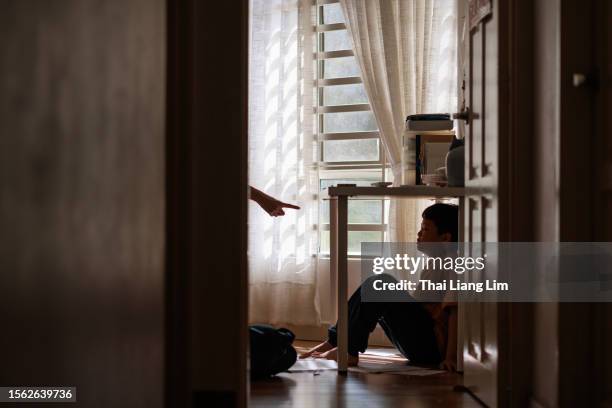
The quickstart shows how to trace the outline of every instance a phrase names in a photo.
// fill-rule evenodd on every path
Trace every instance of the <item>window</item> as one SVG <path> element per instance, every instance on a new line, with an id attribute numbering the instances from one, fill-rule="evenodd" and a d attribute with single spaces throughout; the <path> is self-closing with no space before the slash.
<path id="1" fill-rule="evenodd" d="M 319 0 L 315 3 L 317 19 L 315 49 L 316 78 L 315 85 L 315 122 L 319 145 L 320 191 L 339 183 L 351 183 L 368 187 L 372 182 L 385 181 L 389 175 L 377 127 L 360 74 L 360 70 L 352 49 L 352 42 L 346 28 L 343 13 L 339 2 L 331 0 Z M 348 221 L 349 225 L 348 249 L 349 255 L 358 256 L 361 251 L 361 241 L 382 241 L 387 222 L 388 204 L 386 200 L 354 200 L 349 201 Z M 320 205 L 320 254 L 329 254 L 329 202 L 321 198 Z"/>

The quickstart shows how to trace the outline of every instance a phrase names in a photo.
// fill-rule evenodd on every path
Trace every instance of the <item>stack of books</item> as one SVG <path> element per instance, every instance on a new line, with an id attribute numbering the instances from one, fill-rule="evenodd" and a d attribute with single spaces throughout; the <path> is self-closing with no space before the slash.
<path id="1" fill-rule="evenodd" d="M 449 114 L 418 114 L 416 115 L 411 115 L 407 116 L 405 129 L 408 131 L 434 131 L 453 130 L 453 122 L 451 119 Z"/>

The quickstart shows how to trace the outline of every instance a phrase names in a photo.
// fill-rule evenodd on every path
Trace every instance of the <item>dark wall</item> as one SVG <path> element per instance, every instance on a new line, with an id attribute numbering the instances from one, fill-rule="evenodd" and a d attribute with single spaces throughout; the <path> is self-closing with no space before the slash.
<path id="1" fill-rule="evenodd" d="M 164 169 L 165 1 L 161 0 L 0 0 L 0 319 L 0 385 L 69 385 L 78 387 L 79 407 L 160 407 L 163 400 L 163 325 Z"/>

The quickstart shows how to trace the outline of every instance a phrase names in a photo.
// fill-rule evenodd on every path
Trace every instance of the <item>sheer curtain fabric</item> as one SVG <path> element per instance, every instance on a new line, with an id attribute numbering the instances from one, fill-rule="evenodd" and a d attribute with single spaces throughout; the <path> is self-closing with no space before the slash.
<path id="1" fill-rule="evenodd" d="M 273 218 L 251 201 L 249 211 L 249 269 L 250 321 L 280 325 L 287 323 L 305 325 L 318 324 L 319 316 L 315 301 L 318 208 L 317 204 L 318 178 L 314 161 L 316 146 L 313 124 L 312 2 L 307 0 L 251 0 L 249 91 L 249 181 L 251 185 L 274 197 L 300 205 L 302 210 L 285 210 L 286 216 Z"/>
<path id="2" fill-rule="evenodd" d="M 354 44 L 354 49 L 366 91 L 380 130 L 381 139 L 392 167 L 396 186 L 401 182 L 401 141 L 406 116 L 411 114 L 449 112 L 456 108 L 456 62 L 457 32 L 456 23 L 457 7 L 456 0 L 340 0 L 345 15 L 347 27 Z M 389 224 L 389 240 L 397 242 L 410 242 L 415 240 L 420 222 L 420 213 L 427 202 L 412 200 L 392 200 Z"/>

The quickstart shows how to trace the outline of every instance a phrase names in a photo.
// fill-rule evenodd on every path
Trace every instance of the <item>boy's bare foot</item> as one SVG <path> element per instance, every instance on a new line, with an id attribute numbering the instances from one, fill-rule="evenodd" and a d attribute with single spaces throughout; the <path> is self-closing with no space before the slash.
<path id="1" fill-rule="evenodd" d="M 324 342 L 305 352 L 300 354 L 301 359 L 310 357 L 315 353 L 323 353 L 328 351 L 332 349 L 334 347 L 328 342 Z"/>
<path id="2" fill-rule="evenodd" d="M 331 348 L 333 349 L 323 352 L 314 352 L 312 353 L 312 357 L 316 358 L 320 358 L 337 361 L 337 348 Z M 353 356 L 349 354 L 348 357 L 348 366 L 357 366 L 359 361 L 359 357 L 357 356 Z"/>

